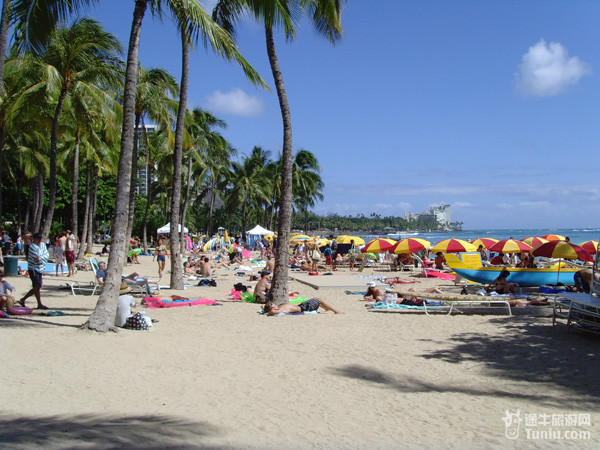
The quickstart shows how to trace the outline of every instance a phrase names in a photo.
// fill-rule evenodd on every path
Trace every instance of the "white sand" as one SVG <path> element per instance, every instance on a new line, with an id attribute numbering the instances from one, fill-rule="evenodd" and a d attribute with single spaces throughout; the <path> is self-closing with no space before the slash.
<path id="1" fill-rule="evenodd" d="M 291 286 L 305 297 L 320 296 L 347 313 L 276 317 L 259 316 L 257 305 L 226 300 L 234 283 L 246 280 L 225 269 L 217 270 L 218 287 L 195 287 L 179 292 L 167 290 L 162 293 L 217 299 L 222 305 L 147 310 L 148 316 L 159 320 L 150 332 L 123 330 L 118 333 L 99 334 L 78 329 L 93 310 L 98 296 L 72 296 L 70 291 L 55 289 L 69 279 L 46 275 L 42 298 L 51 309 L 64 311 L 66 316 L 48 317 L 35 314 L 19 319 L 0 319 L 2 346 L 0 405 L 1 409 L 0 446 L 19 448 L 112 447 L 377 448 L 452 447 L 597 447 L 600 437 L 598 339 L 551 325 L 551 307 L 515 308 L 515 314 L 428 316 L 420 314 L 384 314 L 367 312 L 359 295 L 347 295 L 341 290 L 316 290 L 294 281 Z M 543 415 L 591 414 L 591 426 L 526 426 L 523 421 L 517 442 L 507 439 L 503 419 L 506 410 L 520 410 L 521 418 Z M 592 440 L 527 440 L 525 430 L 590 430 Z M 152 278 L 156 276 L 156 263 L 142 256 L 142 264 L 132 268 Z M 418 281 L 416 288 L 439 284 L 444 290 L 458 291 L 449 282 L 401 276 Z M 30 288 L 28 277 L 8 278 L 21 295 Z M 92 272 L 79 272 L 75 279 L 92 280 Z"/>

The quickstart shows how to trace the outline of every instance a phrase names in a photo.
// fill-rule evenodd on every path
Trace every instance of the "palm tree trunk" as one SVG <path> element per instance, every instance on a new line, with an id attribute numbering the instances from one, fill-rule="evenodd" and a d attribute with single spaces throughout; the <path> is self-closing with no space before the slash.
<path id="1" fill-rule="evenodd" d="M 78 236 L 78 189 L 79 167 L 79 152 L 80 140 L 79 131 L 77 133 L 74 150 L 73 171 L 72 196 L 72 208 L 71 229 L 75 236 Z M 80 241 L 83 241 L 83 233 L 81 237 Z"/>
<path id="2" fill-rule="evenodd" d="M 35 195 L 33 205 L 33 210 L 34 214 L 33 219 L 33 226 L 32 231 L 37 232 L 40 230 L 42 217 L 44 199 L 43 188 L 43 178 L 42 174 L 38 172 L 35 177 Z"/>
<path id="3" fill-rule="evenodd" d="M 17 217 L 18 215 L 17 224 L 18 234 L 21 235 L 23 234 L 22 219 L 22 209 L 21 204 L 22 200 L 23 176 L 18 176 L 17 187 Z"/>
<path id="4" fill-rule="evenodd" d="M 9 17 L 11 2 L 11 0 L 4 0 L 3 2 L 0 23 L 0 93 L 2 92 L 4 67 L 6 55 L 8 38 L 9 26 Z"/>
<path id="5" fill-rule="evenodd" d="M 143 239 L 144 253 L 147 254 L 148 236 L 147 230 L 148 222 L 148 215 L 152 197 L 151 194 L 152 168 L 149 142 L 147 133 L 144 122 L 142 117 L 142 130 L 145 144 L 146 156 L 147 178 L 147 199 L 144 217 L 143 226 Z"/>
<path id="6" fill-rule="evenodd" d="M 138 151 L 139 131 L 140 117 L 136 114 L 135 121 L 132 160 L 131 179 L 130 184 L 129 207 L 129 211 L 127 229 L 127 237 L 131 237 L 134 217 L 135 207 L 135 194 L 137 179 L 137 167 Z"/>
<path id="7" fill-rule="evenodd" d="M 215 200 L 215 188 L 214 177 L 211 186 L 211 194 L 209 210 L 209 219 L 207 233 L 208 237 L 212 236 L 212 229 L 213 215 Z"/>
<path id="8" fill-rule="evenodd" d="M 190 189 L 192 174 L 192 157 L 191 150 L 188 159 L 187 176 L 186 191 L 181 214 L 182 231 L 185 226 L 190 194 Z M 182 233 L 181 238 L 181 254 L 183 255 L 185 251 L 186 247 L 186 242 L 183 231 Z"/>
<path id="9" fill-rule="evenodd" d="M 0 219 L 2 216 L 3 211 L 2 204 L 3 206 L 2 189 L 2 168 L 4 167 L 3 160 L 3 151 L 5 139 L 5 125 L 0 126 Z M 1 78 L 0 80 L 0 93 L 1 91 Z M 1 40 L 1 35 L 0 38 Z"/>
<path id="10" fill-rule="evenodd" d="M 97 201 L 97 194 L 98 176 L 92 177 L 92 198 L 90 204 L 89 218 L 88 227 L 86 238 L 87 243 L 86 248 L 86 253 L 93 254 L 93 237 L 95 229 L 94 224 L 95 224 Z M 83 242 L 80 246 L 83 247 Z"/>
<path id="11" fill-rule="evenodd" d="M 45 242 L 50 232 L 54 214 L 57 186 L 57 143 L 58 123 L 68 91 L 66 89 L 62 89 L 60 93 L 53 120 L 50 141 L 50 153 L 49 198 L 48 204 L 42 232 L 43 241 Z"/>
<path id="12" fill-rule="evenodd" d="M 104 287 L 96 305 L 95 310 L 84 325 L 85 328 L 103 332 L 110 330 L 116 330 L 114 323 L 118 296 L 127 247 L 127 228 L 129 208 L 130 179 L 132 160 L 132 149 L 134 128 L 139 42 L 142 22 L 149 0 L 136 0 L 135 5 L 129 43 L 124 89 L 123 110 L 123 122 L 121 140 L 121 147 L 117 179 L 117 195 L 115 205 L 115 214 L 111 231 L 112 240 Z"/>
<path id="13" fill-rule="evenodd" d="M 81 236 L 80 242 L 84 242 L 85 237 L 87 236 L 87 232 L 89 224 L 89 213 L 91 202 L 91 162 L 88 162 L 86 170 L 86 193 L 84 211 L 84 219 Z M 79 248 L 77 258 L 81 260 L 84 256 L 84 246 L 80 244 Z"/>
<path id="14" fill-rule="evenodd" d="M 172 191 L 171 210 L 170 249 L 171 247 L 171 289 L 183 289 L 184 286 L 183 281 L 182 258 L 180 247 L 179 227 L 180 223 L 181 180 L 182 166 L 182 155 L 184 122 L 188 90 L 189 60 L 189 47 L 187 37 L 184 31 L 181 32 L 182 48 L 182 73 L 180 87 L 180 95 L 175 135 L 174 154 L 173 187 Z"/>
<path id="15" fill-rule="evenodd" d="M 281 192 L 279 206 L 279 216 L 276 257 L 271 291 L 273 301 L 277 304 L 289 303 L 288 290 L 288 257 L 292 200 L 292 163 L 293 159 L 292 148 L 292 130 L 291 115 L 284 84 L 276 53 L 272 28 L 265 27 L 267 52 L 279 101 L 283 124 L 283 145 L 281 163 Z"/>

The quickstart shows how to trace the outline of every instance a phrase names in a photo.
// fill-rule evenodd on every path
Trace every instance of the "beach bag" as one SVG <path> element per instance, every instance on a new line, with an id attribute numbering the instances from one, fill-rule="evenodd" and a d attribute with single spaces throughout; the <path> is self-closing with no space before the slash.
<path id="1" fill-rule="evenodd" d="M 312 259 L 318 261 L 320 261 L 321 257 L 321 255 L 318 249 L 316 248 L 315 248 L 312 253 Z"/>
<path id="2" fill-rule="evenodd" d="M 145 316 L 139 312 L 134 315 L 127 318 L 125 323 L 124 328 L 128 329 L 139 330 L 150 330 Z"/>

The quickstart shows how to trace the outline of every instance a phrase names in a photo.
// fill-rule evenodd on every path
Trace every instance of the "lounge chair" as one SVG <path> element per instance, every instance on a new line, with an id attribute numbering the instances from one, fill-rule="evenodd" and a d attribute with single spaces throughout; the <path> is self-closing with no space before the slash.
<path id="1" fill-rule="evenodd" d="M 97 272 L 99 268 L 98 262 L 96 258 L 93 257 L 89 259 L 89 263 L 93 273 L 94 274 L 93 281 L 87 282 L 81 282 L 75 281 L 69 284 L 73 295 L 83 295 L 87 294 L 94 295 L 102 290 L 102 286 L 98 281 L 97 276 Z"/>

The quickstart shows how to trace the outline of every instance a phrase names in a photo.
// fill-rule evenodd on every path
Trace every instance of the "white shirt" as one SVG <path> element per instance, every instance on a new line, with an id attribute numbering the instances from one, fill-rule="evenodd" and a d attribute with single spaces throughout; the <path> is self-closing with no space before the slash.
<path id="1" fill-rule="evenodd" d="M 135 306 L 135 300 L 133 296 L 129 295 L 120 295 L 118 298 L 117 311 L 116 309 L 115 324 L 116 326 L 121 327 L 125 325 L 126 319 L 132 315 L 131 310 L 131 306 Z"/>

